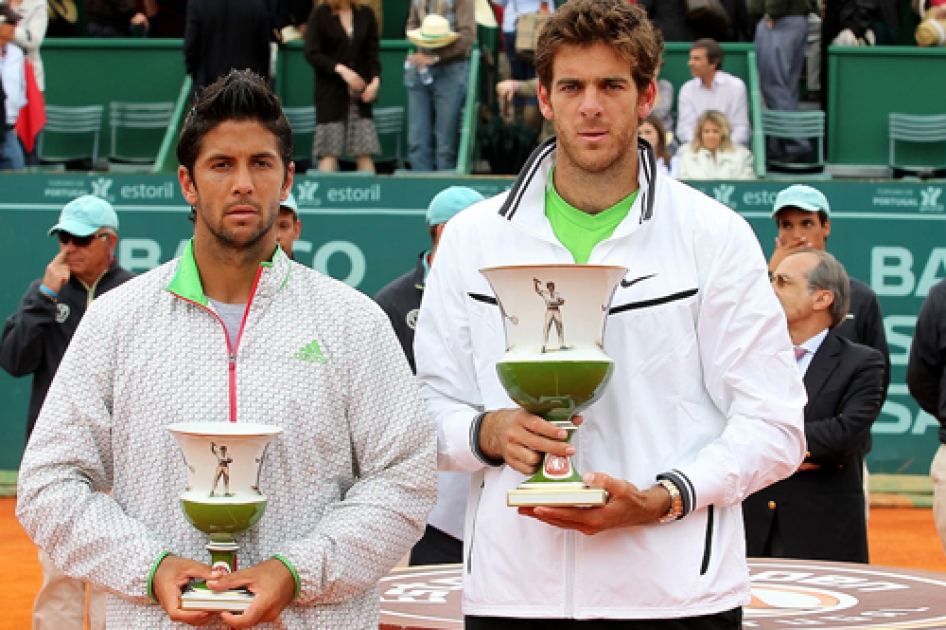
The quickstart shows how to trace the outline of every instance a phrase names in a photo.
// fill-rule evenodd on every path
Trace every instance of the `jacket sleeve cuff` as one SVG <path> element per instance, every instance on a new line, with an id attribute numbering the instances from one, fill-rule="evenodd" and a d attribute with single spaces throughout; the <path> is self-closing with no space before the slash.
<path id="1" fill-rule="evenodd" d="M 298 598 L 301 592 L 301 581 L 297 571 L 291 562 L 285 557 L 276 553 L 272 558 L 282 562 L 291 573 L 293 577 L 295 585 L 293 600 L 294 601 Z"/>
<path id="2" fill-rule="evenodd" d="M 147 581 L 147 595 L 153 602 L 161 604 L 160 603 L 154 594 L 153 583 L 154 576 L 159 566 L 166 557 L 173 554 L 170 552 L 162 552 L 156 559 L 153 564 L 149 573 Z"/>
<path id="3" fill-rule="evenodd" d="M 470 426 L 470 448 L 474 455 L 484 464 L 491 467 L 500 467 L 505 463 L 503 459 L 499 459 L 491 458 L 484 453 L 480 447 L 480 431 L 482 422 L 486 415 L 485 411 L 476 416 Z"/>

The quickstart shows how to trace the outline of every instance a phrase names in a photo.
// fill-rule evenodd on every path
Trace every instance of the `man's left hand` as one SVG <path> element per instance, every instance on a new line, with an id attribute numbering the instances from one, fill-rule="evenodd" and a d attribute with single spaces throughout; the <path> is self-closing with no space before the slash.
<path id="1" fill-rule="evenodd" d="M 283 563 L 276 559 L 269 559 L 255 566 L 228 574 L 220 574 L 219 578 L 207 580 L 207 586 L 213 590 L 226 590 L 245 587 L 254 594 L 253 602 L 242 615 L 225 612 L 220 614 L 221 619 L 233 628 L 249 628 L 259 623 L 276 621 L 282 611 L 292 602 L 295 591 L 295 581 L 293 575 Z"/>
<path id="2" fill-rule="evenodd" d="M 666 489 L 658 485 L 647 490 L 641 491 L 631 483 L 620 479 L 615 479 L 603 473 L 585 473 L 584 480 L 589 487 L 606 489 L 610 497 L 606 506 L 587 508 L 548 507 L 519 508 L 520 514 L 532 517 L 559 528 L 576 530 L 588 535 L 593 535 L 610 529 L 649 524 L 654 523 L 670 509 L 670 496 Z"/>

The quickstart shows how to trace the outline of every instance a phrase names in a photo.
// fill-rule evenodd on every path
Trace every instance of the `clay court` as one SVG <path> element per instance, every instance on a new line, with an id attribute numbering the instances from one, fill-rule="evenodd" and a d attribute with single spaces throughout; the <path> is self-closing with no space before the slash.
<path id="1" fill-rule="evenodd" d="M 946 561 L 936 533 L 931 510 L 927 508 L 895 507 L 874 507 L 871 511 L 869 526 L 870 551 L 872 564 L 935 571 L 946 573 Z M 36 549 L 14 517 L 15 498 L 0 498 L 0 592 L 0 630 L 27 630 L 30 626 L 30 615 L 33 598 L 41 583 L 40 567 L 36 558 Z"/>

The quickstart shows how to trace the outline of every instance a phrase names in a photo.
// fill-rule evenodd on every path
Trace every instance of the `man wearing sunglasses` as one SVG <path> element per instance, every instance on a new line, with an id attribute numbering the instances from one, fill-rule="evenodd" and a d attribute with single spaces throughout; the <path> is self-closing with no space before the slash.
<path id="1" fill-rule="evenodd" d="M 49 230 L 49 235 L 59 237 L 59 251 L 48 265 L 42 278 L 31 283 L 22 299 L 18 310 L 6 320 L 0 343 L 0 366 L 15 378 L 33 374 L 32 388 L 27 421 L 27 440 L 32 430 L 50 385 L 73 335 L 88 306 L 94 298 L 135 276 L 119 266 L 114 257 L 118 239 L 118 218 L 111 204 L 95 196 L 82 196 L 68 203 L 61 212 L 58 223 Z M 39 552 L 44 575 L 43 585 L 34 603 L 33 628 L 82 627 L 85 610 L 85 583 L 68 577 L 55 567 L 44 552 Z M 104 628 L 104 593 L 93 588 L 89 602 L 89 628 Z"/>

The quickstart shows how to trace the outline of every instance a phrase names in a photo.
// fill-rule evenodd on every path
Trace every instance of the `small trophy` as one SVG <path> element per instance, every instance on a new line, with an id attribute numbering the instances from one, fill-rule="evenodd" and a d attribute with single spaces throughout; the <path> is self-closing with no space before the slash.
<path id="1" fill-rule="evenodd" d="M 577 428 L 570 419 L 601 397 L 613 370 L 613 360 L 603 351 L 604 324 L 614 292 L 627 271 L 624 267 L 589 265 L 537 265 L 497 267 L 481 270 L 494 290 L 502 313 L 508 351 L 496 365 L 499 379 L 511 398 L 524 409 L 568 431 L 567 443 Z M 570 458 L 545 454 L 540 469 L 516 489 L 507 492 L 507 504 L 512 507 L 557 506 L 584 507 L 604 505 L 609 500 L 605 489 L 587 487 Z"/>
<path id="2" fill-rule="evenodd" d="M 211 536 L 206 548 L 210 553 L 213 568 L 233 572 L 237 547 L 235 536 L 254 526 L 263 515 L 268 501 L 259 488 L 261 470 L 269 445 L 283 429 L 268 425 L 218 422 L 172 424 L 167 427 L 181 448 L 187 471 L 188 484 L 181 496 L 181 506 L 187 518 L 195 528 Z M 234 589 L 226 591 L 213 591 L 202 581 L 196 581 L 187 587 L 182 596 L 182 610 L 196 610 L 242 612 L 253 602 L 253 595 L 247 589 Z"/>

